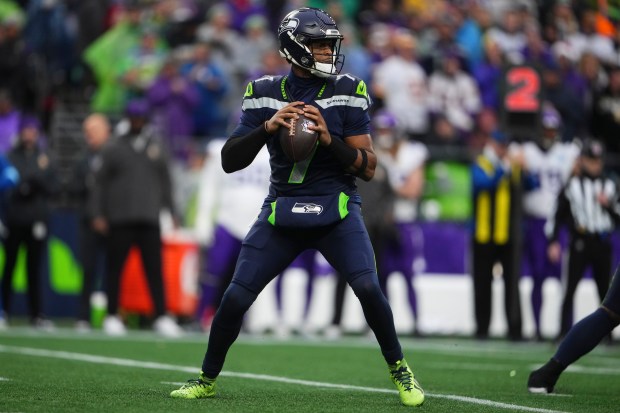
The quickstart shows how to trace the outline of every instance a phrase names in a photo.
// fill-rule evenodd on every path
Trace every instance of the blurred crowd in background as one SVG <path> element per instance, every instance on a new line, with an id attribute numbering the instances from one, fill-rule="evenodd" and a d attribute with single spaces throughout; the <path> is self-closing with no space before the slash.
<path id="1" fill-rule="evenodd" d="M 612 0 L 345 0 L 341 1 L 319 0 L 0 0 L 0 151 L 6 155 L 32 133 L 39 135 L 37 144 L 46 158 L 36 157 L 39 168 L 50 172 L 43 199 L 50 206 L 80 206 L 79 191 L 75 192 L 75 168 L 82 153 L 88 152 L 89 142 L 73 139 L 73 147 L 65 144 L 71 131 L 83 138 L 82 121 L 93 113 L 102 114 L 109 122 L 112 135 L 124 135 L 137 115 L 160 137 L 169 162 L 173 194 L 173 218 L 180 227 L 194 227 L 198 212 L 196 192 L 204 166 L 209 163 L 208 145 L 216 139 L 226 137 L 239 119 L 241 99 L 247 82 L 260 76 L 287 74 L 290 66 L 278 55 L 277 28 L 285 13 L 300 6 L 320 7 L 333 15 L 344 37 L 342 52 L 346 57 L 343 71 L 364 79 L 374 103 L 371 111 L 389 123 L 372 127 L 394 129 L 400 139 L 424 146 L 409 168 L 402 168 L 407 176 L 419 175 L 425 162 L 444 160 L 472 163 L 490 142 L 504 141 L 495 134 L 501 125 L 503 72 L 507 65 L 532 65 L 540 74 L 542 99 L 558 141 L 569 144 L 576 138 L 597 137 L 605 147 L 605 163 L 612 175 L 620 171 L 620 3 Z M 403 184 L 399 196 L 416 205 L 423 192 L 423 175 L 415 188 L 406 193 Z M 64 127 L 62 113 L 79 113 L 79 126 L 72 131 Z M 414 213 L 408 221 L 419 219 Z M 38 318 L 36 307 L 31 317 Z"/>

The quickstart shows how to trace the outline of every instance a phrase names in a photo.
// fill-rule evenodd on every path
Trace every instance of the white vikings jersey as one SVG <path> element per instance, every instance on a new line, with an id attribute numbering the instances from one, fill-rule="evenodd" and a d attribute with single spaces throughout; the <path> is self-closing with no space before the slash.
<path id="1" fill-rule="evenodd" d="M 244 238 L 258 214 L 269 189 L 270 178 L 269 154 L 267 148 L 263 147 L 254 160 L 248 167 L 230 174 L 224 172 L 221 165 L 221 149 L 226 141 L 219 139 L 211 142 L 207 147 L 208 157 L 201 178 L 199 190 L 199 201 L 196 222 L 196 229 L 199 240 L 208 245 L 212 240 L 215 225 L 220 225 L 227 229 L 231 234 L 240 240 Z"/>
<path id="2" fill-rule="evenodd" d="M 540 183 L 539 187 L 525 193 L 524 200 L 524 212 L 529 215 L 540 218 L 548 218 L 552 212 L 559 192 L 569 179 L 574 166 L 575 161 L 579 154 L 579 149 L 577 145 L 573 143 L 562 143 L 558 142 L 554 143 L 550 149 L 545 152 L 535 142 L 527 142 L 522 145 L 526 167 L 531 173 L 536 175 Z"/>
<path id="3" fill-rule="evenodd" d="M 373 82 L 381 87 L 385 93 L 385 103 L 388 110 L 395 115 L 399 123 L 407 132 L 424 133 L 428 130 L 429 124 L 427 79 L 424 71 L 418 63 L 405 60 L 398 56 L 391 56 L 375 67 L 373 78 Z"/>
<path id="4" fill-rule="evenodd" d="M 415 142 L 410 142 L 406 141 L 401 143 L 394 159 L 391 159 L 385 163 L 388 172 L 390 183 L 395 190 L 404 185 L 411 174 L 425 163 L 428 157 L 428 151 L 425 145 Z M 408 199 L 397 196 L 394 205 L 394 218 L 397 223 L 413 222 L 417 217 L 417 200 Z M 390 157 L 389 153 L 382 156 Z"/>

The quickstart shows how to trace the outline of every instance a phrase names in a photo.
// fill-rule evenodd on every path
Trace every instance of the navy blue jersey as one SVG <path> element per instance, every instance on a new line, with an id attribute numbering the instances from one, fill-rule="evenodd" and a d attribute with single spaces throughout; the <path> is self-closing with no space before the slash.
<path id="1" fill-rule="evenodd" d="M 230 137 L 243 136 L 262 125 L 278 111 L 292 101 L 301 101 L 318 107 L 328 126 L 332 139 L 342 139 L 352 136 L 370 134 L 368 110 L 371 104 L 364 81 L 349 74 L 330 77 L 326 79 L 315 77 L 309 79 L 297 77 L 292 72 L 285 76 L 266 76 L 249 83 L 243 99 L 241 120 Z M 275 135 L 268 139 L 267 145 L 270 154 L 271 180 L 268 202 L 279 196 L 325 195 L 343 192 L 350 195 L 356 193 L 355 176 L 344 172 L 343 167 L 324 146 L 318 145 L 315 153 L 307 160 L 295 163 L 288 159 Z"/>

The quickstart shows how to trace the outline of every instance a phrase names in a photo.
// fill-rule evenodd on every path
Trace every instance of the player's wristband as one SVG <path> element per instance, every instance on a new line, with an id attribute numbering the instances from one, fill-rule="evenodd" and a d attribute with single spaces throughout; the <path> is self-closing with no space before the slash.
<path id="1" fill-rule="evenodd" d="M 232 137 L 228 139 L 221 150 L 222 166 L 225 172 L 230 173 L 247 167 L 254 159 L 262 147 L 270 136 L 266 129 L 266 125 L 262 124 L 246 135 L 239 137 Z"/>
<path id="2" fill-rule="evenodd" d="M 355 162 L 357 158 L 358 150 L 348 145 L 341 139 L 332 138 L 331 143 L 327 147 L 343 166 L 346 168 L 350 167 Z"/>

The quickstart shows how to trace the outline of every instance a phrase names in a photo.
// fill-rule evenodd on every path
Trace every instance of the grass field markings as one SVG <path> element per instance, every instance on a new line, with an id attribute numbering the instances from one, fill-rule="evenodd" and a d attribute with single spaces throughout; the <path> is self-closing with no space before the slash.
<path id="1" fill-rule="evenodd" d="M 515 369 L 515 365 L 505 364 L 489 364 L 469 363 L 453 362 L 455 363 L 447 362 L 424 362 L 424 369 L 443 369 L 456 370 L 489 371 L 504 371 L 509 372 Z"/>
<path id="2" fill-rule="evenodd" d="M 616 376 L 620 375 L 620 370 L 614 367 L 609 368 L 605 367 L 582 366 L 580 365 L 570 365 L 565 371 L 572 373 L 584 374 L 599 375 L 605 375 Z M 541 367 L 541 363 L 536 365 L 532 365 L 529 367 L 533 370 Z"/>
<path id="3" fill-rule="evenodd" d="M 479 357 L 485 360 L 518 361 L 532 361 L 540 358 L 538 353 L 531 351 L 534 349 L 539 350 L 543 345 L 550 355 L 554 352 L 548 343 L 524 343 L 514 344 L 506 342 L 500 342 L 490 341 L 482 343 L 462 338 L 425 338 L 416 341 L 415 345 L 408 346 L 404 340 L 403 349 L 409 354 L 409 358 L 413 361 L 420 357 L 420 353 L 442 354 L 448 357 L 461 357 L 465 354 L 473 358 Z M 171 345 L 192 343 L 206 345 L 208 336 L 203 333 L 191 332 L 185 338 L 174 339 L 163 338 L 149 331 L 133 331 L 126 337 L 111 337 L 97 331 L 86 335 L 79 335 L 71 328 L 59 328 L 53 333 L 43 333 L 35 331 L 28 327 L 16 327 L 0 333 L 0 340 L 3 336 L 12 337 L 18 337 L 54 339 L 64 339 L 94 341 L 153 342 L 164 342 Z M 364 337 L 347 337 L 338 341 L 310 341 L 298 338 L 287 340 L 275 339 L 269 336 L 246 335 L 241 336 L 237 343 L 241 345 L 317 347 L 336 348 L 376 348 L 377 343 Z M 600 374 L 611 375 L 617 374 L 609 366 L 620 366 L 618 359 L 618 351 L 611 348 L 602 348 L 602 353 L 590 354 L 586 363 L 604 364 Z M 583 368 L 591 370 L 575 371 L 586 373 L 597 374 L 596 366 Z"/>
<path id="4" fill-rule="evenodd" d="M 545 397 L 570 397 L 568 398 L 575 396 L 572 394 L 567 394 L 557 393 L 554 389 L 554 392 L 552 393 L 531 393 L 532 396 L 537 396 L 539 395 Z"/>
<path id="5" fill-rule="evenodd" d="M 466 396 L 448 395 L 440 395 L 436 394 L 435 397 L 440 397 L 447 399 L 456 401 L 474 403 L 472 400 L 480 401 L 477 404 L 489 406 L 489 407 L 500 408 L 523 411 L 545 413 L 560 413 L 559 411 L 539 408 L 528 407 L 510 404 L 500 403 L 487 400 L 471 398 Z"/>
<path id="6" fill-rule="evenodd" d="M 8 381 L 11 379 L 4 377 L 0 377 L 0 381 Z"/>
<path id="7" fill-rule="evenodd" d="M 408 351 L 426 351 L 434 353 L 452 355 L 459 353 L 478 354 L 483 357 L 509 355 L 511 360 L 523 355 L 522 360 L 532 359 L 538 355 L 532 355 L 532 349 L 548 349 L 549 355 L 553 353 L 554 348 L 547 343 L 513 343 L 493 340 L 481 342 L 466 338 L 439 337 L 439 338 L 405 339 L 401 340 L 402 348 Z M 136 342 L 151 342 L 155 340 L 172 344 L 207 344 L 208 334 L 199 332 L 188 332 L 184 337 L 171 339 L 162 337 L 150 331 L 131 331 L 127 336 L 119 337 L 106 336 L 102 331 L 95 331 L 88 334 L 77 334 L 72 327 L 57 328 L 55 332 L 39 332 L 29 327 L 13 327 L 0 333 L 0 337 L 23 337 L 34 338 L 84 340 L 88 341 L 97 340 Z M 325 340 L 311 340 L 300 338 L 293 338 L 286 340 L 278 339 L 268 335 L 257 335 L 241 334 L 236 343 L 247 345 L 268 346 L 286 346 L 343 348 L 376 348 L 377 344 L 375 340 L 371 340 L 365 337 L 345 337 L 337 341 Z M 603 353 L 590 354 L 589 361 L 595 360 L 605 364 L 616 363 L 620 365 L 618 358 L 620 347 L 616 350 L 612 347 L 608 354 L 604 354 L 608 351 L 603 348 Z"/>
<path id="8" fill-rule="evenodd" d="M 45 357 L 110 365 L 185 372 L 193 374 L 197 374 L 197 368 L 154 362 L 148 362 L 136 360 L 62 351 L 0 345 L 0 352 L 33 356 Z M 390 393 L 397 394 L 396 390 L 332 383 L 295 379 L 285 377 L 238 372 L 223 371 L 220 376 L 268 381 L 324 388 L 382 393 Z M 453 400 L 471 404 L 481 405 L 504 409 L 541 413 L 567 413 L 560 411 L 530 407 L 463 396 L 444 394 L 436 394 L 426 393 L 427 397 Z"/>

